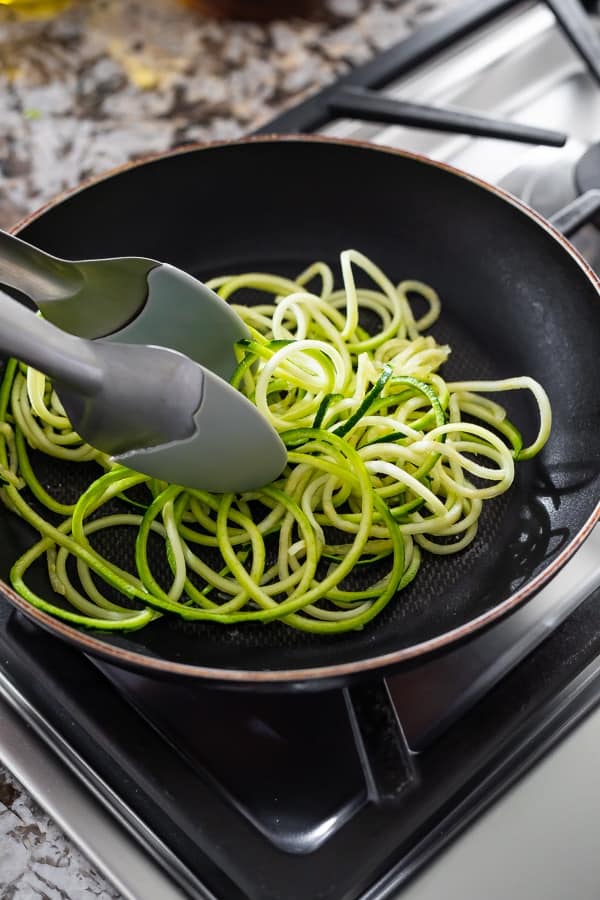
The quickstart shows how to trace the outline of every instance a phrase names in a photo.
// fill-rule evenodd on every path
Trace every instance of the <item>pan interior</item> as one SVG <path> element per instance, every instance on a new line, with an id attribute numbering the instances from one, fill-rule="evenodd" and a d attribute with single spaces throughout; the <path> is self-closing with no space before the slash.
<path id="1" fill-rule="evenodd" d="M 166 661 L 221 669 L 282 670 L 355 662 L 417 645 L 452 630 L 489 611 L 526 584 L 567 546 L 594 510 L 597 494 L 600 423 L 599 405 L 581 368 L 598 384 L 597 342 L 600 337 L 596 291 L 570 256 L 521 211 L 463 179 L 406 157 L 353 147 L 291 141 L 193 151 L 130 170 L 71 197 L 33 222 L 22 236 L 64 257 L 139 254 L 170 261 L 203 279 L 220 274 L 259 269 L 292 276 L 316 259 L 326 259 L 337 271 L 337 254 L 351 245 L 373 257 L 393 279 L 421 278 L 440 290 L 443 314 L 431 332 L 454 350 L 443 374 L 449 379 L 503 377 L 528 373 L 540 379 L 550 393 L 555 420 L 552 438 L 540 459 L 519 465 L 516 483 L 506 495 L 485 504 L 476 541 L 456 557 L 426 557 L 417 578 L 364 631 L 328 638 L 304 634 L 280 624 L 220 626 L 165 617 L 138 632 L 100 636 L 103 643 Z M 11 562 L 31 543 L 32 533 L 4 508 L 0 512 L 0 575 L 6 580 Z M 38 472 L 60 499 L 71 497 L 83 487 L 82 468 L 40 458 Z M 531 434 L 535 407 L 524 395 L 502 397 L 511 417 Z M 116 531 L 101 549 L 120 564 L 130 565 L 132 549 L 124 533 Z M 38 592 L 55 600 L 42 565 L 28 579 Z M 568 315 L 556 297 L 567 289 L 578 315 Z M 118 194 L 127 213 L 116 221 L 111 214 Z M 156 572 L 168 569 L 157 547 Z M 312 195 L 301 188 L 316 178 L 319 185 Z M 75 227 L 85 214 L 89 235 Z M 261 176 L 268 189 L 261 194 L 255 183 Z M 281 206 L 295 213 L 281 222 Z M 586 394 L 573 400 L 573 388 Z"/>

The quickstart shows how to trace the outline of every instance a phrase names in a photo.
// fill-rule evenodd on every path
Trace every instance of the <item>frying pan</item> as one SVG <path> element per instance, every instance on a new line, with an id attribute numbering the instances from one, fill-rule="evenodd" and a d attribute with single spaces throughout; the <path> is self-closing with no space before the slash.
<path id="1" fill-rule="evenodd" d="M 233 627 L 163 618 L 140 631 L 125 635 L 83 632 L 30 607 L 6 583 L 11 562 L 33 539 L 26 526 L 3 508 L 0 512 L 0 571 L 2 595 L 40 625 L 84 651 L 151 675 L 199 678 L 220 686 L 260 688 L 327 687 L 390 669 L 463 640 L 517 609 L 559 570 L 590 532 L 599 515 L 600 425 L 600 311 L 598 279 L 565 238 L 539 216 L 508 195 L 465 174 L 408 153 L 347 142 L 293 136 L 264 138 L 187 149 L 121 168 L 46 206 L 17 229 L 24 239 L 67 259 L 137 255 L 165 260 L 199 277 L 256 269 L 292 275 L 319 258 L 335 266 L 340 250 L 353 246 L 374 259 L 394 279 L 420 279 L 433 285 L 442 297 L 442 316 L 432 333 L 454 348 L 445 373 L 448 379 L 499 377 L 528 374 L 541 381 L 550 396 L 554 417 L 552 435 L 540 458 L 519 465 L 516 483 L 506 495 L 487 504 L 475 543 L 453 558 L 426 558 L 416 579 L 363 631 L 327 638 L 297 632 L 279 623 Z M 513 394 L 505 398 L 510 414 L 530 438 L 538 423 L 535 410 L 526 397 Z M 70 471 L 53 471 L 53 462 L 43 476 L 73 492 L 78 477 Z M 32 585 L 56 602 L 41 568 Z"/>

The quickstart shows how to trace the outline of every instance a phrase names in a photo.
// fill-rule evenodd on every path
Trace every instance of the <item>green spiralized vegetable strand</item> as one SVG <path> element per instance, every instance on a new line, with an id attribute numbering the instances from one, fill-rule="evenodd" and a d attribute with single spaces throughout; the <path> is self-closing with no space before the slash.
<path id="1" fill-rule="evenodd" d="M 65 504 L 61 503 L 51 496 L 42 486 L 36 476 L 30 463 L 26 446 L 26 442 L 22 431 L 17 430 L 15 434 L 15 440 L 19 467 L 28 486 L 35 497 L 49 510 L 63 516 L 71 516 L 74 510 L 76 504 Z"/>
<path id="2" fill-rule="evenodd" d="M 524 389 L 531 391 L 538 405 L 540 417 L 540 425 L 536 438 L 528 447 L 520 449 L 516 454 L 516 458 L 520 461 L 530 459 L 537 455 L 545 444 L 550 434 L 552 419 L 552 412 L 549 400 L 546 393 L 539 383 L 529 376 L 517 377 L 499 380 L 494 382 L 486 381 L 477 381 L 455 382 L 447 385 L 450 391 L 474 393 L 475 392 L 498 392 Z"/>
<path id="3" fill-rule="evenodd" d="M 75 505 L 72 517 L 72 530 L 73 536 L 80 546 L 86 547 L 90 546 L 85 535 L 84 522 L 86 517 L 93 513 L 109 500 L 131 488 L 149 481 L 148 476 L 133 472 L 123 467 L 116 467 L 93 482 L 80 497 Z"/>
<path id="4" fill-rule="evenodd" d="M 19 491 L 9 485 L 6 490 L 17 512 L 43 536 L 45 545 L 54 544 L 64 548 L 74 556 L 81 559 L 106 582 L 131 599 L 145 601 L 148 595 L 138 586 L 137 581 L 128 573 L 123 572 L 91 548 L 85 533 L 86 529 L 82 528 L 80 537 L 76 539 L 68 534 L 72 529 L 73 519 L 67 519 L 57 527 L 53 526 L 36 513 L 22 498 Z M 22 572 L 26 570 L 20 568 L 20 563 L 26 554 L 13 566 L 13 572 Z M 38 557 L 34 556 L 31 561 Z"/>
<path id="5" fill-rule="evenodd" d="M 250 369 L 255 363 L 259 355 L 251 351 L 247 351 L 238 363 L 237 367 L 232 376 L 231 383 L 233 387 L 240 389 L 245 379 L 251 374 Z M 254 386 L 251 381 L 251 387 L 247 389 L 247 393 L 254 395 Z"/>
<path id="6" fill-rule="evenodd" d="M 308 324 L 309 318 L 313 320 L 321 334 L 331 340 L 333 345 L 343 352 L 344 342 L 341 334 L 344 324 L 344 317 L 322 297 L 317 297 L 313 294 L 305 291 L 298 291 L 281 298 L 273 309 L 271 324 L 274 338 L 281 338 L 290 339 L 292 334 L 289 327 L 289 319 L 294 318 L 296 329 L 293 340 L 305 337 L 308 332 Z M 288 319 L 288 326 L 284 324 Z"/>
<path id="7" fill-rule="evenodd" d="M 326 299 L 331 295 L 334 285 L 334 281 L 333 274 L 330 267 L 321 261 L 317 261 L 308 266 L 305 270 L 298 275 L 295 280 L 297 284 L 303 287 L 307 285 L 316 277 L 320 278 L 322 286 L 321 294 L 320 295 L 321 299 Z"/>
<path id="8" fill-rule="evenodd" d="M 17 360 L 13 358 L 9 358 L 5 364 L 2 382 L 0 385 L 0 419 L 4 422 L 6 418 L 7 411 L 9 407 L 13 383 L 19 364 Z"/>
<path id="9" fill-rule="evenodd" d="M 112 514 L 86 523 L 85 528 L 86 537 L 90 534 L 100 531 L 117 527 L 129 526 L 139 528 L 141 521 L 141 516 L 134 514 Z M 77 568 L 79 577 L 89 596 L 97 605 L 104 605 L 107 609 L 118 607 L 102 595 L 92 580 L 89 566 L 79 557 L 77 561 Z M 141 581 L 125 573 L 124 574 L 134 584 L 138 584 L 141 588 Z M 164 537 L 165 533 L 161 525 L 156 525 L 155 529 L 159 535 Z"/>
<path id="10" fill-rule="evenodd" d="M 391 530 L 391 537 L 394 549 L 395 563 L 392 570 L 392 574 L 387 584 L 374 603 L 365 611 L 359 613 L 351 619 L 338 620 L 333 622 L 314 621 L 289 613 L 285 616 L 285 622 L 299 629 L 316 633 L 339 633 L 352 629 L 361 628 L 384 608 L 395 593 L 402 576 L 403 564 L 402 560 L 403 552 L 402 540 L 395 528 L 395 524 L 392 519 L 389 523 Z M 247 616 L 264 621 L 269 621 L 278 617 L 278 610 L 272 608 L 271 610 L 247 614 Z M 286 601 L 286 613 L 292 605 L 294 609 L 302 608 L 302 604 L 308 602 L 305 596 L 292 603 Z M 381 511 L 384 517 L 388 511 L 383 503 Z M 227 621 L 237 621 L 236 617 L 229 617 Z M 329 580 L 340 581 L 339 576 Z M 318 588 L 313 588 L 312 593 L 318 592 Z M 288 499 L 282 494 L 281 501 Z"/>
<path id="11" fill-rule="evenodd" d="M 327 599 L 337 604 L 344 605 L 348 605 L 352 607 L 358 602 L 366 600 L 375 600 L 380 596 L 382 588 L 381 582 L 369 588 L 352 591 L 347 591 L 334 588 L 328 592 Z M 409 585 L 416 576 L 420 567 L 421 559 L 420 553 L 418 551 L 413 554 L 411 559 L 402 576 L 396 585 L 395 590 L 401 590 Z M 389 556 L 389 552 L 385 555 Z"/>
<path id="12" fill-rule="evenodd" d="M 260 273 L 246 273 L 238 276 L 228 276 L 210 280 L 206 282 L 207 286 L 216 291 L 224 299 L 228 299 L 237 291 L 243 288 L 248 288 L 283 295 L 296 291 L 298 287 L 297 282 L 275 275 Z"/>
<path id="13" fill-rule="evenodd" d="M 322 427 L 324 419 L 331 404 L 343 399 L 343 395 L 338 393 L 339 394 L 326 394 L 319 405 L 312 424 L 313 428 L 318 429 Z"/>
<path id="14" fill-rule="evenodd" d="M 17 474 L 19 467 L 19 460 L 14 431 L 6 422 L 0 422 L 0 438 L 3 449 L 2 458 L 4 462 L 0 462 L 0 484 L 4 482 L 18 489 L 22 489 L 25 484 L 24 479 Z"/>
<path id="15" fill-rule="evenodd" d="M 147 551 L 148 537 L 157 517 L 169 502 L 181 493 L 182 488 L 175 486 L 170 486 L 162 493 L 157 496 L 152 504 L 148 509 L 141 523 L 136 542 L 136 566 L 145 587 L 152 595 L 152 604 L 163 610 L 177 611 L 178 605 L 169 594 L 162 589 L 152 574 L 148 560 Z M 222 576 L 215 573 L 207 566 L 195 557 L 186 545 L 182 543 L 182 552 L 185 563 L 200 574 L 209 579 L 214 576 L 213 586 L 217 587 L 222 590 L 228 590 L 232 587 Z M 233 585 L 233 592 L 240 595 L 229 604 L 225 604 L 218 606 L 212 603 L 206 603 L 206 597 L 202 603 L 203 608 L 210 610 L 218 609 L 220 615 L 239 609 L 246 602 L 247 598 L 237 585 Z M 196 597 L 195 588 L 190 594 Z"/>
<path id="16" fill-rule="evenodd" d="M 44 423 L 60 430 L 70 429 L 70 425 L 65 414 L 58 414 L 52 411 L 45 402 L 46 388 L 46 377 L 41 373 L 30 367 L 28 367 L 26 375 L 26 380 L 27 392 L 30 400 L 33 413 Z"/>
<path id="17" fill-rule="evenodd" d="M 293 279 L 259 271 L 219 277 L 207 283 L 231 302 L 247 290 L 264 295 L 254 307 L 232 304 L 251 334 L 236 345 L 238 364 L 232 380 L 280 433 L 288 449 L 288 465 L 276 483 L 242 495 L 218 495 L 167 484 L 127 470 L 83 442 L 71 426 L 59 399 L 44 375 L 12 360 L 7 364 L 0 390 L 0 497 L 8 509 L 30 523 L 41 537 L 14 564 L 10 578 L 16 590 L 34 606 L 83 628 L 131 630 L 168 616 L 223 625 L 281 622 L 290 627 L 326 636 L 364 627 L 417 576 L 423 553 L 445 555 L 462 551 L 475 539 L 483 505 L 511 487 L 517 462 L 536 456 L 548 438 L 552 419 L 544 389 L 528 376 L 492 381 L 445 381 L 440 371 L 451 350 L 426 332 L 440 315 L 440 300 L 434 289 L 417 281 L 392 282 L 373 261 L 351 248 L 340 255 L 343 288 L 337 289 L 331 266 L 318 260 Z M 82 461 L 98 463 L 98 473 L 73 505 L 54 498 L 37 475 L 32 447 L 73 466 Z M 539 408 L 538 436 L 527 446 L 502 406 L 486 394 L 510 390 L 530 390 Z M 117 527 L 128 527 L 135 536 L 135 565 L 131 572 L 118 567 L 94 548 L 93 534 L 109 535 Z M 28 568 L 45 556 L 51 584 L 70 608 L 63 608 L 34 593 L 24 582 Z M 102 583 L 142 608 L 133 610 L 105 596 Z M 365 574 L 364 586 L 350 590 L 345 579 L 359 566 Z M 378 330 L 368 334 L 359 322 L 363 312 L 379 322 Z M 64 520 L 55 526 L 38 511 L 39 506 Z M 154 541 L 162 541 L 164 557 L 154 558 Z M 136 511 L 114 512 L 114 503 L 134 507 Z M 415 300 L 426 312 L 416 316 L 412 307 Z M 358 287 L 355 272 L 371 283 Z"/>
<path id="18" fill-rule="evenodd" d="M 346 323 L 341 333 L 343 338 L 350 339 L 355 332 L 358 324 L 359 296 L 355 285 L 352 267 L 354 265 L 360 268 L 370 276 L 381 290 L 384 296 L 390 300 L 394 308 L 394 316 L 387 326 L 374 337 L 350 344 L 350 349 L 358 352 L 373 348 L 395 334 L 402 322 L 402 314 L 412 318 L 410 310 L 406 308 L 391 282 L 378 267 L 362 254 L 353 250 L 345 250 L 340 256 L 340 261 L 345 292 L 346 312 Z"/>
<path id="19" fill-rule="evenodd" d="M 381 374 L 372 388 L 367 394 L 355 413 L 351 416 L 343 423 L 335 428 L 334 432 L 337 436 L 342 437 L 346 435 L 367 413 L 390 379 L 393 373 L 392 367 L 385 365 Z"/>
<path id="20" fill-rule="evenodd" d="M 226 516 L 231 514 L 230 507 L 233 495 L 225 495 L 219 507 L 218 526 L 223 538 L 222 552 L 230 569 L 234 572 L 240 584 L 254 600 L 267 606 L 261 610 L 228 614 L 186 608 L 179 613 L 186 618 L 220 620 L 227 623 L 242 621 L 261 621 L 266 622 L 281 618 L 304 630 L 327 632 L 333 629 L 339 631 L 354 627 L 359 627 L 388 602 L 403 574 L 403 565 L 395 566 L 398 570 L 389 581 L 393 588 L 387 587 L 369 610 L 359 613 L 356 617 L 332 622 L 312 622 L 293 614 L 326 593 L 329 588 L 338 584 L 351 571 L 355 555 L 360 555 L 361 544 L 365 543 L 369 528 L 369 499 L 377 503 L 379 498 L 371 494 L 368 476 L 356 453 L 340 439 L 327 432 L 316 432 L 306 428 L 302 434 L 294 433 L 293 437 L 308 439 L 316 438 L 320 443 L 310 449 L 322 449 L 325 443 L 332 445 L 343 455 L 349 456 L 358 469 L 349 476 L 363 488 L 367 513 L 354 541 L 353 549 L 336 569 L 311 589 L 278 604 L 272 605 L 272 600 L 252 580 L 227 543 Z M 293 513 L 301 528 L 308 547 L 307 556 L 314 560 L 315 545 L 301 509 L 282 492 L 271 486 L 262 491 L 277 500 Z M 380 510 L 387 519 L 392 532 L 391 538 L 396 556 L 403 557 L 403 546 L 394 521 L 383 502 L 379 500 Z M 162 609 L 168 609 L 173 605 L 153 594 L 151 603 Z M 259 568 L 262 563 L 262 553 L 259 547 L 257 554 Z"/>
<path id="21" fill-rule="evenodd" d="M 42 611 L 75 624 L 100 630 L 136 630 L 150 623 L 156 616 L 155 612 L 146 608 L 139 610 L 123 610 L 123 614 L 117 617 L 86 603 L 86 609 L 90 609 L 91 615 L 75 613 L 57 606 L 43 598 L 30 589 L 24 580 L 24 575 L 28 568 L 54 544 L 59 542 L 55 533 L 41 539 L 20 557 L 11 568 L 10 577 L 14 589 L 33 606 Z M 71 525 L 67 520 L 55 530 L 61 535 Z"/>
<path id="22" fill-rule="evenodd" d="M 75 442 L 79 442 L 77 446 L 73 448 L 59 446 L 65 441 L 65 432 L 51 433 L 47 432 L 35 419 L 31 408 L 28 392 L 26 376 L 17 371 L 15 375 L 14 388 L 11 394 L 11 408 L 16 423 L 24 434 L 32 447 L 66 460 L 79 461 L 95 459 L 100 455 L 98 451 L 86 444 L 81 443 L 79 438 L 70 428 L 70 433 L 74 435 Z"/>
<path id="23" fill-rule="evenodd" d="M 209 599 L 208 594 L 216 590 L 212 584 L 206 584 L 204 588 L 200 590 L 188 579 L 186 579 L 185 591 L 192 601 L 207 609 L 214 609 L 219 608 L 222 612 L 233 611 L 242 607 L 246 601 L 245 595 L 240 590 L 234 599 L 225 603 L 219 603 Z M 216 575 L 223 577 L 229 573 L 229 568 L 225 565 Z M 188 548 L 184 544 L 184 553 L 186 556 L 186 563 L 189 563 L 187 552 Z M 240 558 L 243 563 L 245 555 L 241 553 Z"/>
<path id="24" fill-rule="evenodd" d="M 499 417 L 482 404 L 477 401 L 472 402 L 468 399 L 461 397 L 460 399 L 459 414 L 456 419 L 460 421 L 462 414 L 466 414 L 472 418 L 476 418 L 485 423 L 493 429 L 503 435 L 511 444 L 514 458 L 518 460 L 521 451 L 523 447 L 523 438 L 521 434 L 511 421 L 507 419 L 505 414 L 501 417 Z M 478 440 L 475 436 L 471 435 L 471 440 Z M 475 395 L 466 394 L 465 397 L 470 397 Z"/>

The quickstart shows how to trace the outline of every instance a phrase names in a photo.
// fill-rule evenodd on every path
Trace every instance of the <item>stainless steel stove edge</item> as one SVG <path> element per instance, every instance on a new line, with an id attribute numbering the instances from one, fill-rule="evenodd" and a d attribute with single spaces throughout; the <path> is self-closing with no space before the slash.
<path id="1" fill-rule="evenodd" d="M 177 885 L 156 860 L 160 855 L 178 875 L 182 885 L 194 878 L 124 802 L 67 746 L 61 737 L 39 714 L 7 678 L 0 673 L 0 758 L 21 784 L 94 865 L 114 886 L 125 900 L 185 900 L 191 896 L 209 900 L 216 900 L 212 894 L 187 891 Z"/>

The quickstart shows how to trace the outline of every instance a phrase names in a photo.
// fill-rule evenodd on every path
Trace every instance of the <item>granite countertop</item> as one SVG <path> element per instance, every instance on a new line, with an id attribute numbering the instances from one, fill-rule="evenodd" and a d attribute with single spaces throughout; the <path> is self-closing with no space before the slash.
<path id="1" fill-rule="evenodd" d="M 56 0 L 41 0 L 21 15 L 0 4 L 0 227 L 7 228 L 57 194 L 78 184 L 81 180 L 123 162 L 190 142 L 235 138 L 254 129 L 352 67 L 362 63 L 461 0 L 324 0 L 310 19 L 291 18 L 264 23 L 214 20 L 175 0 L 57 0 L 61 11 L 51 17 L 47 10 Z M 118 898 L 118 894 L 92 867 L 6 770 L 0 766 L 0 896 L 5 900 L 73 900 Z"/>
<path id="2" fill-rule="evenodd" d="M 58 193 L 79 183 L 82 179 L 134 158 L 190 142 L 236 138 L 263 124 L 276 114 L 403 37 L 443 9 L 459 4 L 461 0 L 323 0 L 314 18 L 278 20 L 267 24 L 215 20 L 201 16 L 177 0 L 72 0 L 72 5 L 53 18 L 16 18 L 0 4 L 0 227 L 8 227 Z"/>

